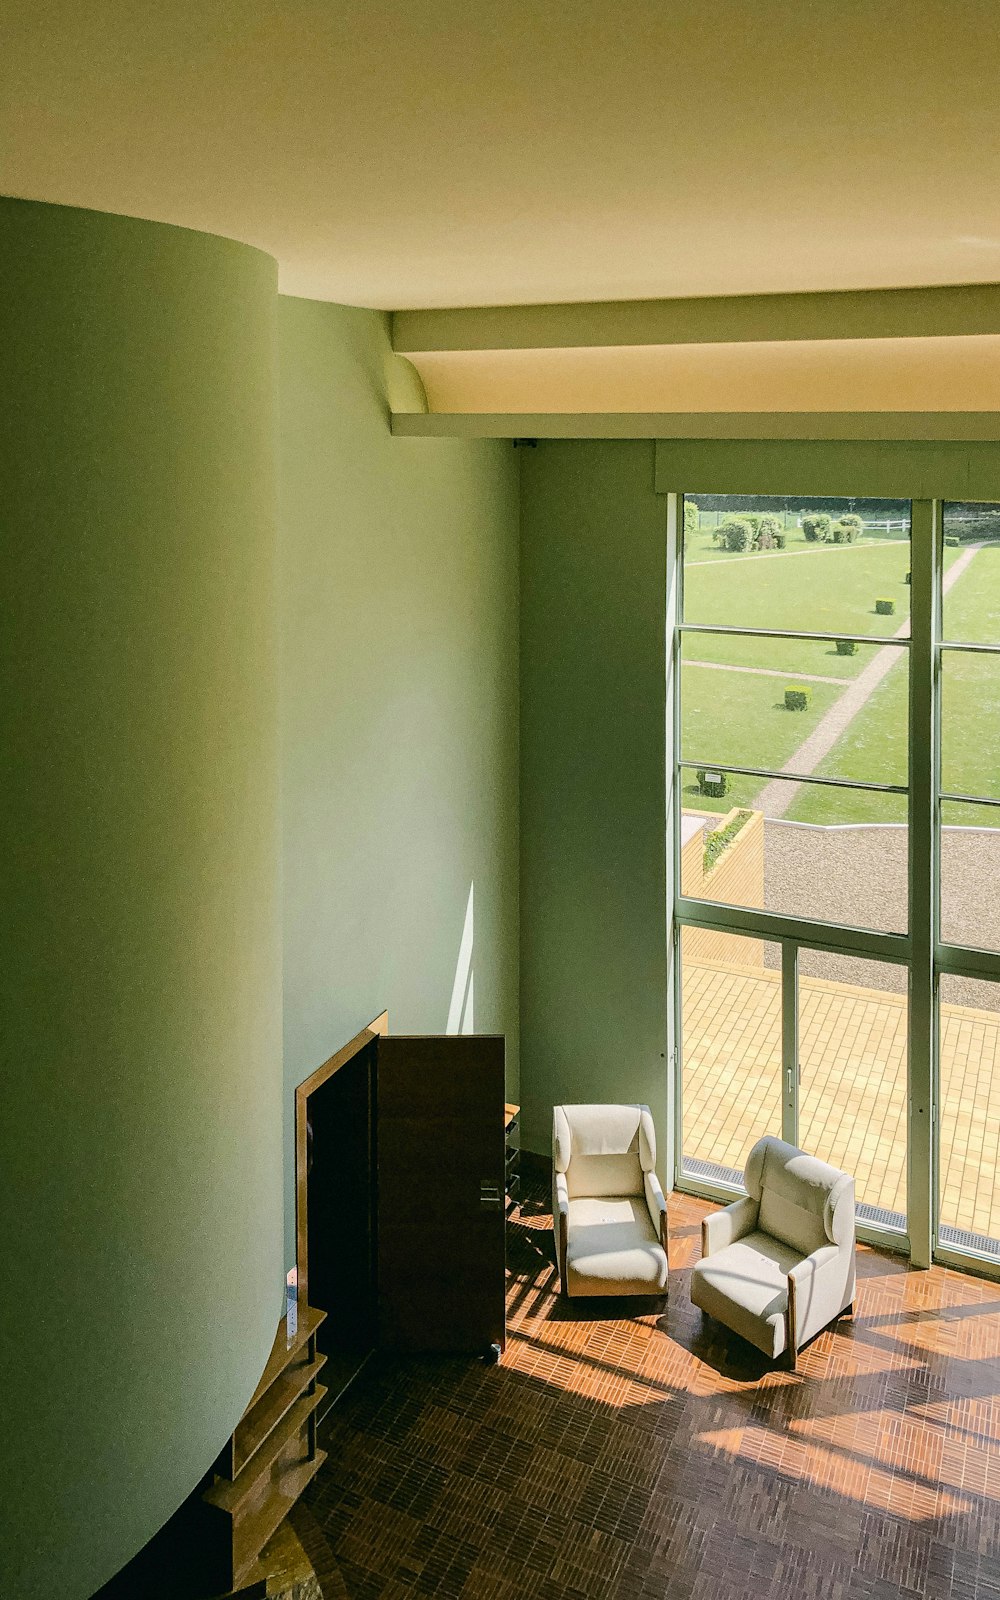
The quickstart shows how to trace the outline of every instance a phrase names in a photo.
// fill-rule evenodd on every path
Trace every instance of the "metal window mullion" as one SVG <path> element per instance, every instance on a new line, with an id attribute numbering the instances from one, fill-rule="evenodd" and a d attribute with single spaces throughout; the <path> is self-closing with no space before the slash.
<path id="1" fill-rule="evenodd" d="M 910 765 L 910 817 L 908 859 L 908 884 L 910 921 L 909 1039 L 907 1206 L 911 1259 L 916 1267 L 930 1267 L 933 1250 L 934 1216 L 934 1108 L 935 1044 L 934 962 L 936 925 L 937 845 L 936 831 L 938 654 L 936 649 L 941 591 L 941 502 L 930 500 L 912 501 L 911 540 L 911 633 L 909 723 Z"/>
<path id="2" fill-rule="evenodd" d="M 670 723 L 670 788 L 668 816 L 670 823 L 667 896 L 667 950 L 671 968 L 666 988 L 673 1015 L 667 1018 L 667 1149 L 664 1154 L 665 1169 L 670 1175 L 676 1188 L 683 1163 L 683 1098 L 682 1065 L 683 1043 L 682 959 L 680 925 L 676 919 L 676 907 L 681 888 L 680 876 L 682 855 L 680 749 L 680 663 L 681 643 L 678 625 L 683 618 L 683 495 L 668 494 L 666 508 L 667 590 L 665 598 L 665 648 L 669 671 L 665 710 Z"/>
<path id="3" fill-rule="evenodd" d="M 784 939 L 781 946 L 782 1021 L 782 1138 L 795 1146 L 798 1142 L 799 1060 L 798 1037 L 798 947 L 794 940 Z"/>
<path id="4" fill-rule="evenodd" d="M 905 650 L 910 644 L 910 637 L 906 635 L 875 636 L 840 632 L 819 632 L 800 630 L 782 630 L 744 627 L 732 625 L 685 622 L 678 624 L 678 630 L 682 636 L 695 634 L 799 640 L 819 642 L 835 642 L 842 640 L 877 646 L 894 646 Z"/>
<path id="5" fill-rule="evenodd" d="M 707 900 L 693 900 L 683 896 L 678 897 L 675 909 L 676 919 L 682 924 L 744 933 L 771 941 L 792 938 L 800 945 L 822 950 L 869 955 L 877 959 L 904 962 L 910 958 L 910 940 L 908 935 L 869 930 L 793 917 L 783 914 Z"/>

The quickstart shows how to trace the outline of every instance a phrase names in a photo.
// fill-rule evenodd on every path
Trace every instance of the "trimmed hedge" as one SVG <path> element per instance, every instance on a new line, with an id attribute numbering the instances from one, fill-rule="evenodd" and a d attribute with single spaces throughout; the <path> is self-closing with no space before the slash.
<path id="1" fill-rule="evenodd" d="M 807 686 L 801 685 L 787 686 L 784 692 L 784 703 L 787 710 L 807 710 L 811 700 L 811 689 Z"/>
<path id="2" fill-rule="evenodd" d="M 700 792 L 714 798 L 722 798 L 728 793 L 730 786 L 730 779 L 727 773 L 718 769 L 697 769 L 696 776 Z M 717 779 L 709 779 L 708 772 L 718 773 Z"/>
<path id="3" fill-rule="evenodd" d="M 849 639 L 838 639 L 836 642 L 836 653 L 841 656 L 853 656 L 858 652 L 859 646 L 858 641 Z"/>
<path id="4" fill-rule="evenodd" d="M 703 872 L 707 874 L 753 815 L 750 809 L 739 810 L 728 823 L 707 833 L 705 837 L 703 855 Z"/>
<path id="5" fill-rule="evenodd" d="M 763 514 L 757 520 L 754 544 L 756 549 L 763 550 L 769 550 L 777 547 L 777 540 L 779 536 L 783 537 L 781 520 L 773 514 Z"/>
<path id="6" fill-rule="evenodd" d="M 894 599 L 886 598 L 878 598 L 875 602 L 875 613 L 881 615 L 893 615 L 895 612 L 896 604 Z"/>
<path id="7" fill-rule="evenodd" d="M 826 542 L 830 536 L 832 525 L 832 520 L 829 514 L 824 513 L 810 512 L 802 516 L 801 524 L 804 537 L 808 542 Z"/>
<path id="8" fill-rule="evenodd" d="M 736 552 L 744 552 L 751 548 L 754 536 L 749 520 L 743 517 L 728 517 L 721 522 L 716 531 L 716 541 L 728 550 Z"/>
<path id="9" fill-rule="evenodd" d="M 944 544 L 947 546 L 957 547 L 962 543 L 958 535 L 946 535 L 944 539 Z"/>
<path id="10" fill-rule="evenodd" d="M 857 539 L 861 530 L 860 521 L 854 522 L 845 518 L 834 524 L 831 530 L 831 539 L 834 544 L 853 544 Z"/>

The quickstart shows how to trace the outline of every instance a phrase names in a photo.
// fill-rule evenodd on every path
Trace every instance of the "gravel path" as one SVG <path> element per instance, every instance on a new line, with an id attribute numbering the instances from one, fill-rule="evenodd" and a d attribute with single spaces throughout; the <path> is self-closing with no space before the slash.
<path id="1" fill-rule="evenodd" d="M 796 682 L 803 681 L 846 686 L 854 681 L 849 678 L 800 673 L 790 674 L 786 671 L 734 664 L 684 659 L 683 667 L 697 667 L 706 669 L 782 678 L 786 683 L 792 681 Z"/>
<path id="2" fill-rule="evenodd" d="M 765 904 L 767 910 L 888 931 L 902 931 L 907 924 L 907 828 L 901 825 L 826 827 L 765 819 Z M 944 935 L 960 942 L 1000 951 L 1000 829 L 943 828 L 941 842 L 942 919 Z M 799 970 L 808 975 L 894 992 L 906 991 L 906 969 L 893 963 L 877 962 L 802 949 Z M 995 1011 L 1000 1010 L 1000 990 L 980 980 L 951 977 L 948 986 L 948 1003 Z M 780 947 L 768 944 L 765 958 L 767 966 L 780 969 Z"/>
<path id="3" fill-rule="evenodd" d="M 870 699 L 875 690 L 904 653 L 890 644 L 880 650 L 814 728 L 812 732 L 783 766 L 782 771 L 807 776 L 813 773 Z M 762 810 L 769 819 L 784 817 L 803 786 L 797 782 L 775 779 L 768 782 L 752 803 L 753 809 Z M 969 565 L 982 543 L 968 546 L 951 566 L 943 581 L 943 593 L 947 593 Z M 891 637 L 897 640 L 908 636 L 910 623 L 907 618 Z"/>

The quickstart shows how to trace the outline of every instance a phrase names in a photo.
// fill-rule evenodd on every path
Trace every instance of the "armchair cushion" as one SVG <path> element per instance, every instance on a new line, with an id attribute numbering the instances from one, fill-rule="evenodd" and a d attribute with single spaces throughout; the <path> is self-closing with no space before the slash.
<path id="1" fill-rule="evenodd" d="M 753 1231 L 737 1241 L 701 1260 L 692 1271 L 691 1298 L 695 1304 L 742 1336 L 772 1359 L 786 1349 L 787 1274 L 802 1258 L 797 1250 L 763 1232 Z"/>
<path id="2" fill-rule="evenodd" d="M 663 1294 L 667 1283 L 667 1260 L 650 1215 L 645 1195 L 624 1196 L 576 1197 L 569 1200 L 566 1276 L 567 1293 L 574 1296 L 613 1296 L 627 1294 Z"/>

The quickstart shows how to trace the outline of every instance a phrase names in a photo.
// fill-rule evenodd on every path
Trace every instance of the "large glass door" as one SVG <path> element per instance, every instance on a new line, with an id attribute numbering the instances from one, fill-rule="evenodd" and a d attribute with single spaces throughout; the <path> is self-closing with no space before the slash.
<path id="1" fill-rule="evenodd" d="M 907 501 L 802 500 L 709 495 L 684 501 L 680 608 L 675 644 L 678 880 L 690 921 L 682 928 L 680 951 L 680 1181 L 705 1187 L 738 1185 L 746 1153 L 761 1133 L 775 1132 L 856 1173 L 863 1218 L 898 1237 L 906 1229 L 906 965 L 898 965 L 909 931 L 908 860 L 910 586 L 910 506 Z M 730 908 L 710 928 L 692 903 Z"/>

